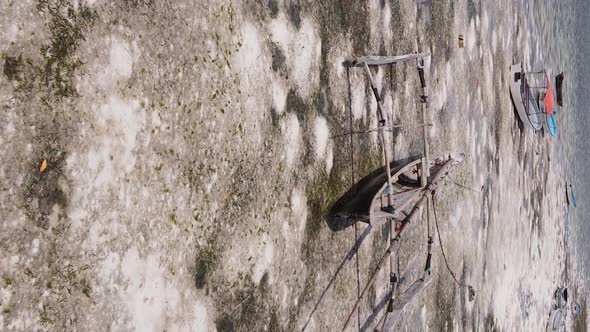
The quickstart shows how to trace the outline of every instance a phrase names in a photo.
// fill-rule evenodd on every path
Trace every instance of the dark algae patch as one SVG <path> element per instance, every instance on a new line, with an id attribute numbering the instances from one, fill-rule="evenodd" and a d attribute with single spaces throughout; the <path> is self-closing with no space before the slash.
<path id="1" fill-rule="evenodd" d="M 326 221 L 327 215 L 330 209 L 334 204 L 346 190 L 348 183 L 342 180 L 337 176 L 336 172 L 332 172 L 330 177 L 318 179 L 310 183 L 307 188 L 307 197 L 308 215 L 305 232 L 306 238 L 306 242 L 314 240 Z"/>
<path id="2" fill-rule="evenodd" d="M 10 80 L 14 80 L 16 79 L 22 65 L 22 56 L 17 57 L 13 57 L 4 55 L 3 57 L 4 59 L 4 75 Z"/>
<path id="3" fill-rule="evenodd" d="M 435 296 L 435 303 L 436 307 L 435 318 L 436 325 L 442 330 L 447 330 L 449 331 L 454 330 L 455 302 L 456 288 L 453 284 L 449 284 L 453 281 L 445 280 L 439 278 L 436 283 Z"/>
<path id="4" fill-rule="evenodd" d="M 297 117 L 299 122 L 303 124 L 305 120 L 306 110 L 307 112 L 307 107 L 304 101 L 296 92 L 296 91 L 291 89 L 288 93 L 286 100 L 286 111 L 294 113 Z"/>
<path id="5" fill-rule="evenodd" d="M 218 332 L 244 331 L 282 331 L 277 312 L 277 308 L 272 302 L 270 295 L 270 287 L 268 284 L 268 275 L 264 275 L 259 284 L 255 284 L 249 275 L 244 277 L 242 287 L 232 292 L 223 292 L 218 299 L 217 308 L 223 311 L 214 322 Z"/>
<path id="6" fill-rule="evenodd" d="M 30 171 L 28 177 L 28 182 L 24 189 L 23 196 L 29 219 L 33 221 L 35 225 L 45 230 L 50 229 L 49 217 L 54 211 L 54 207 L 59 207 L 60 211 L 65 211 L 69 204 L 69 198 L 67 194 L 63 189 L 68 182 L 64 172 L 66 153 L 55 148 L 53 148 L 48 144 L 42 144 L 43 147 L 38 155 L 46 155 L 47 167 L 43 172 L 39 172 L 39 166 L 44 158 L 42 157 L 33 160 L 30 164 Z"/>
<path id="7" fill-rule="evenodd" d="M 448 27 L 453 25 L 454 15 L 453 2 L 433 1 L 432 4 L 432 23 L 430 33 L 430 40 L 436 45 L 436 49 L 443 53 L 446 61 L 448 61 L 451 57 L 455 39 L 452 30 L 447 28 Z"/>
<path id="8" fill-rule="evenodd" d="M 81 67 L 82 62 L 75 54 L 81 44 L 85 39 L 85 33 L 92 27 L 97 16 L 96 13 L 84 4 L 80 5 L 76 9 L 71 2 L 63 0 L 39 0 L 37 9 L 49 19 L 48 27 L 51 35 L 49 44 L 45 45 L 40 48 L 40 53 L 45 61 L 44 67 L 41 78 L 56 97 L 69 97 L 74 95 L 76 91 L 72 81 L 72 78 L 77 70 Z"/>
<path id="9" fill-rule="evenodd" d="M 288 11 L 290 19 L 294 26 L 299 30 L 299 29 L 301 25 L 301 5 L 300 0 L 291 0 L 290 3 Z"/>
<path id="10" fill-rule="evenodd" d="M 44 18 L 45 24 L 49 32 L 49 40 L 39 47 L 40 60 L 33 58 L 17 59 L 20 61 L 12 61 L 17 58 L 11 58 L 7 74 L 5 66 L 5 74 L 18 82 L 17 91 L 31 93 L 34 88 L 39 88 L 44 94 L 43 100 L 47 103 L 53 98 L 58 99 L 65 97 L 74 97 L 77 93 L 73 82 L 73 78 L 83 65 L 83 61 L 76 54 L 80 46 L 85 39 L 85 35 L 93 26 L 97 17 L 96 12 L 88 7 L 84 2 L 74 6 L 74 2 L 63 0 L 39 0 L 37 4 L 38 13 Z"/>
<path id="11" fill-rule="evenodd" d="M 211 272 L 215 269 L 218 261 L 219 252 L 214 242 L 205 247 L 198 250 L 196 259 L 195 264 L 195 285 L 197 289 L 202 289 L 205 287 L 209 280 Z"/>
<path id="12" fill-rule="evenodd" d="M 215 322 L 216 327 L 218 332 L 232 332 L 236 331 L 236 327 L 234 321 L 233 321 L 231 316 L 224 314 L 224 315 L 218 318 Z"/>
<path id="13" fill-rule="evenodd" d="M 272 57 L 272 61 L 271 68 L 276 72 L 282 72 L 286 71 L 286 58 L 282 50 L 279 46 L 279 45 L 274 42 L 270 42 L 270 49 Z"/>
<path id="14" fill-rule="evenodd" d="M 470 20 L 474 18 L 478 15 L 478 4 L 477 6 L 475 0 L 468 0 L 467 3 L 467 14 Z"/>
<path id="15" fill-rule="evenodd" d="M 11 278 L 7 275 L 3 275 L 2 278 L 2 285 L 3 287 L 7 287 L 13 285 L 13 282 Z"/>
<path id="16" fill-rule="evenodd" d="M 278 0 L 268 0 L 268 9 L 272 18 L 276 18 L 278 14 L 279 10 L 278 4 Z"/>
<path id="17" fill-rule="evenodd" d="M 489 332 L 495 332 L 499 331 L 499 330 L 496 325 L 496 321 L 495 318 L 492 313 L 487 313 L 489 314 L 485 317 L 484 326 L 484 331 Z"/>

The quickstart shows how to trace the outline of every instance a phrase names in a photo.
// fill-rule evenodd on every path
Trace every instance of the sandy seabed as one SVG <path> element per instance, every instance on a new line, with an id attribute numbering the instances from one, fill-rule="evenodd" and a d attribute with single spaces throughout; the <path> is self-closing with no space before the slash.
<path id="1" fill-rule="evenodd" d="M 297 1 L 179 1 L 137 0 L 73 2 L 53 1 L 3 1 L 0 5 L 0 50 L 2 54 L 0 137 L 0 274 L 0 330 L 275 331 L 338 331 L 387 244 L 387 229 L 369 229 L 364 223 L 334 234 L 324 218 L 331 205 L 355 182 L 380 164 L 376 134 L 338 136 L 377 127 L 376 105 L 362 70 L 344 67 L 344 62 L 366 54 L 393 55 L 419 51 L 433 54 L 426 67 L 431 123 L 431 149 L 433 156 L 462 151 L 467 157 L 451 178 L 469 190 L 450 182 L 436 193 L 436 208 L 448 262 L 459 278 L 477 289 L 475 301 L 469 302 L 464 287 L 457 287 L 444 266 L 438 241 L 434 244 L 434 280 L 420 298 L 409 305 L 398 327 L 403 330 L 542 330 L 549 318 L 553 290 L 562 282 L 564 266 L 562 216 L 565 202 L 551 138 L 519 127 L 508 91 L 509 66 L 531 55 L 524 18 L 516 1 Z M 375 74 L 388 116 L 395 123 L 415 123 L 418 115 L 418 80 L 413 63 L 380 68 Z M 426 225 L 418 222 L 402 242 L 400 290 L 409 286 L 421 273 L 425 259 Z M 381 318 L 388 270 L 362 303 L 354 326 L 369 329 Z M 421 153 L 422 140 L 413 128 L 392 133 L 395 160 Z M 465 36 L 465 48 L 456 45 L 459 34 Z M 48 167 L 39 172 L 44 159 Z"/>

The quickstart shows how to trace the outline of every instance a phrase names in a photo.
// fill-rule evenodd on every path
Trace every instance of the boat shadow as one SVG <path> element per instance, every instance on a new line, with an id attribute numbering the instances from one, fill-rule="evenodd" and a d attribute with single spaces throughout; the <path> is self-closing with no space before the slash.
<path id="1" fill-rule="evenodd" d="M 520 132 L 522 133 L 524 129 L 524 122 L 521 120 L 517 110 L 515 102 L 511 94 L 510 98 L 511 100 L 512 110 L 514 114 L 515 118 L 517 122 L 517 126 Z"/>
<path id="2" fill-rule="evenodd" d="M 373 198 L 387 180 L 385 165 L 373 171 L 355 183 L 351 184 L 351 188 L 336 201 L 325 216 L 325 220 L 329 228 L 334 232 L 342 231 L 354 225 L 359 221 L 369 223 L 369 211 Z M 352 136 L 354 134 L 353 125 L 352 98 L 351 78 L 350 73 L 351 68 L 355 67 L 353 61 L 344 61 L 342 64 L 346 71 L 348 90 L 349 132 L 341 136 L 351 135 L 350 157 L 351 173 L 354 174 L 354 168 L 355 164 L 362 163 L 355 160 L 354 147 Z M 417 159 L 415 155 L 392 162 L 390 165 L 392 173 L 401 167 Z"/>
<path id="3" fill-rule="evenodd" d="M 340 262 L 333 273 L 328 282 L 320 294 L 301 329 L 302 332 L 306 330 L 313 316 L 319 308 L 326 295 L 334 283 L 341 271 L 347 263 L 357 257 L 357 270 L 355 274 L 358 284 L 359 280 L 358 261 L 357 253 L 361 245 L 369 235 L 372 229 L 370 225 L 364 228 L 359 237 L 358 228 L 355 227 L 353 235 L 354 235 L 355 242 Z M 354 156 L 353 141 L 353 129 L 352 98 L 352 94 L 350 76 L 350 68 L 353 62 L 345 61 L 343 64 L 346 70 L 348 84 L 349 120 L 349 132 L 341 136 L 349 135 L 351 142 L 350 150 L 351 152 L 349 160 L 351 167 L 351 182 L 353 182 L 354 176 L 354 165 L 355 161 Z M 328 213 L 324 217 L 327 224 L 332 231 L 338 231 L 346 229 L 357 222 L 333 222 L 331 217 L 333 206 Z M 346 194 L 338 200 L 334 206 L 338 205 L 339 203 Z M 379 173 L 378 169 L 373 173 Z"/>
<path id="4" fill-rule="evenodd" d="M 361 332 L 369 331 L 370 329 L 374 324 L 376 318 L 387 305 L 388 304 L 390 299 L 391 299 L 391 290 L 384 294 L 379 302 L 373 309 L 372 313 L 365 320 L 363 324 L 360 329 Z"/>
<path id="5" fill-rule="evenodd" d="M 380 167 L 367 175 L 353 185 L 332 207 L 326 217 L 326 221 L 330 229 L 335 232 L 344 230 L 352 226 L 359 221 L 369 223 L 371 205 L 375 196 L 387 181 L 387 173 L 385 167 Z M 394 173 L 401 168 L 417 159 L 419 157 L 408 157 L 397 161 L 390 163 L 391 172 Z"/>

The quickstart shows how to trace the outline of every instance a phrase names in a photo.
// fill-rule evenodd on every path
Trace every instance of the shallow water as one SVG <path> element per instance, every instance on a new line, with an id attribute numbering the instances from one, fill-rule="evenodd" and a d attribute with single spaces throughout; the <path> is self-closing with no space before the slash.
<path id="1" fill-rule="evenodd" d="M 532 55 L 538 65 L 548 69 L 552 78 L 560 72 L 564 72 L 566 78 L 564 86 L 564 106 L 557 108 L 557 118 L 560 132 L 556 142 L 557 153 L 561 179 L 560 186 L 565 189 L 565 183 L 572 183 L 579 203 L 578 208 L 565 209 L 562 219 L 570 227 L 566 227 L 566 245 L 573 271 L 563 282 L 573 286 L 582 294 L 587 294 L 587 285 L 590 280 L 587 276 L 590 269 L 590 247 L 586 239 L 590 233 L 590 228 L 585 219 L 589 212 L 588 207 L 583 204 L 584 199 L 590 192 L 590 182 L 584 176 L 585 166 L 590 158 L 590 150 L 587 146 L 589 135 L 584 126 L 590 119 L 584 107 L 590 100 L 586 88 L 590 80 L 590 34 L 590 4 L 583 0 L 560 1 L 558 5 L 550 1 L 532 1 L 530 11 L 535 19 L 530 21 L 532 33 L 529 37 L 537 47 Z M 555 199 L 549 196 L 547 200 Z"/>
<path id="2" fill-rule="evenodd" d="M 590 234 L 590 226 L 587 222 L 587 217 L 590 212 L 589 208 L 584 202 L 590 191 L 590 182 L 586 176 L 585 167 L 590 159 L 590 150 L 588 146 L 589 136 L 586 125 L 590 119 L 586 106 L 590 100 L 588 93 L 588 86 L 590 82 L 590 25 L 590 2 L 577 0 L 575 36 L 576 53 L 574 67 L 577 77 L 573 94 L 575 99 L 571 114 L 571 121 L 576 124 L 572 126 L 571 143 L 571 157 L 566 162 L 579 204 L 572 214 L 572 224 L 575 261 L 579 269 L 579 276 L 587 293 L 590 278 L 587 277 L 590 270 L 590 246 L 587 239 Z"/>

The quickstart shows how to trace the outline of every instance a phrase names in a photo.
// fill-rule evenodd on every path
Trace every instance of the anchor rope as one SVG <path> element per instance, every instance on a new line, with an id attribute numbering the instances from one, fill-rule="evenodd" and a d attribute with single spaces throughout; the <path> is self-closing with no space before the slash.
<path id="1" fill-rule="evenodd" d="M 433 192 L 432 197 L 432 206 L 434 211 L 435 223 L 436 228 L 439 241 L 442 254 L 446 267 L 448 271 L 453 278 L 457 285 L 470 288 L 470 290 L 474 288 L 473 287 L 464 283 L 460 282 L 457 278 L 455 274 L 450 267 L 445 253 L 438 223 L 437 212 L 435 205 L 435 196 Z"/>
<path id="2" fill-rule="evenodd" d="M 466 189 L 476 193 L 481 193 L 481 190 L 476 190 L 467 186 L 461 184 L 456 181 L 449 175 L 447 175 L 447 179 L 452 183 L 455 185 L 464 189 Z"/>

